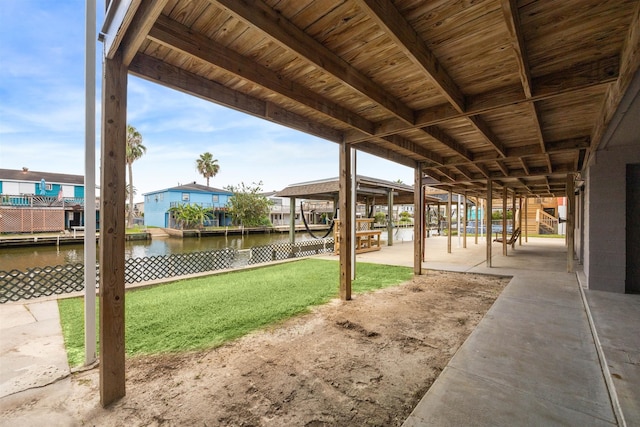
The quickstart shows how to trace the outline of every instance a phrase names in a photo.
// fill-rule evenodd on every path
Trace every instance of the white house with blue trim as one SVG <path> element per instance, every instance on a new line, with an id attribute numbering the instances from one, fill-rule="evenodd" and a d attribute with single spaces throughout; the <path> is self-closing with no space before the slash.
<path id="1" fill-rule="evenodd" d="M 224 226 L 231 225 L 232 219 L 227 213 L 227 207 L 229 199 L 233 194 L 232 192 L 194 183 L 191 183 L 170 188 L 151 192 L 144 194 L 144 211 L 145 225 L 166 228 L 175 228 L 175 220 L 172 216 L 170 210 L 173 206 L 178 206 L 182 204 L 198 205 L 206 208 L 210 208 L 213 212 L 213 218 L 204 225 L 217 226 Z"/>

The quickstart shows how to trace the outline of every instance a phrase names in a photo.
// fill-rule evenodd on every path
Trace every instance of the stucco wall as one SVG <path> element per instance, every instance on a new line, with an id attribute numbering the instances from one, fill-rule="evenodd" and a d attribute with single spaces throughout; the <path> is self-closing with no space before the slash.
<path id="1" fill-rule="evenodd" d="M 584 271 L 591 289 L 625 293 L 626 242 L 626 164 L 640 163 L 640 135 L 633 145 L 617 146 L 611 143 L 606 151 L 598 151 L 588 166 L 586 173 Z"/>

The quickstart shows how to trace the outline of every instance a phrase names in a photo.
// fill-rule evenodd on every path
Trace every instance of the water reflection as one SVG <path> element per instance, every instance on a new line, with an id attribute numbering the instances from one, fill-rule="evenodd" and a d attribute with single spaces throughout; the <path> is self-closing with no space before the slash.
<path id="1" fill-rule="evenodd" d="M 267 233 L 241 236 L 223 236 L 196 238 L 163 238 L 146 241 L 131 241 L 125 243 L 125 258 L 140 258 L 144 257 L 220 249 L 229 247 L 236 249 L 246 249 L 256 246 L 289 242 L 289 237 L 287 233 Z M 74 245 L 26 247 L 0 249 L 0 270 L 24 270 L 28 268 L 77 263 L 82 263 L 84 259 L 84 250 L 83 245 Z M 398 242 L 412 240 L 413 236 L 413 229 L 395 229 L 393 238 Z M 296 240 L 309 240 L 313 237 L 306 233 L 296 233 Z M 383 229 L 381 238 L 386 241 L 386 233 Z"/>

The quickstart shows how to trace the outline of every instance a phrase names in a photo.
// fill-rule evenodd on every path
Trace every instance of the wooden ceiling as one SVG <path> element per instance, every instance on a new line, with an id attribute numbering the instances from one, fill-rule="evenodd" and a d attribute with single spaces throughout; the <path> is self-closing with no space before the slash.
<path id="1" fill-rule="evenodd" d="M 131 74 L 337 143 L 347 142 L 358 149 L 421 170 L 454 191 L 485 195 L 487 180 L 492 179 L 494 190 L 506 187 L 519 194 L 548 196 L 564 194 L 568 173 L 579 172 L 596 148 L 640 61 L 640 0 L 627 0 L 165 0 L 111 0 L 103 28 L 106 55 L 111 57 L 120 51 Z"/>

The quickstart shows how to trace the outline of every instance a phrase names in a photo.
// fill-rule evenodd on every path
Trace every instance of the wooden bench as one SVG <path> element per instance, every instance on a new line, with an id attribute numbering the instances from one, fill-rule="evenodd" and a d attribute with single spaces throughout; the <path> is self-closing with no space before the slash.
<path id="1" fill-rule="evenodd" d="M 374 219 L 372 218 L 361 218 L 356 220 L 355 246 L 356 250 L 356 254 L 373 251 L 381 250 L 381 242 L 380 244 L 381 231 L 371 229 Z M 339 238 L 339 220 L 335 220 L 334 233 L 334 253 L 339 254 L 340 245 Z"/>
<path id="2" fill-rule="evenodd" d="M 361 231 L 356 231 L 356 253 L 361 253 L 380 250 L 381 248 L 380 241 L 381 231 L 377 230 L 365 230 Z"/>

